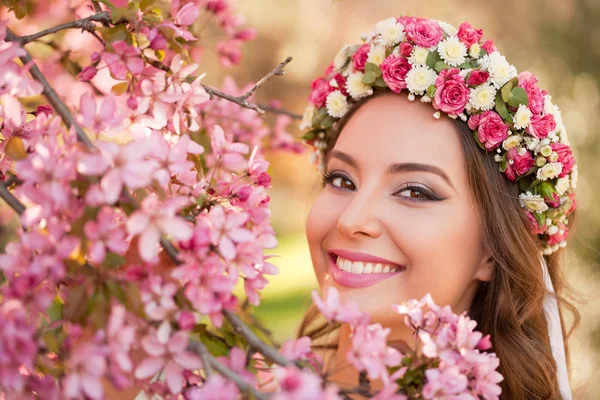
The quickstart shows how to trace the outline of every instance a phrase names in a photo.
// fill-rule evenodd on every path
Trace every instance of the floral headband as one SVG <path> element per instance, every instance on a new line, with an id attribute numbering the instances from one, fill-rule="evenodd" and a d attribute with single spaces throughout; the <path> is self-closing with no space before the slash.
<path id="1" fill-rule="evenodd" d="M 465 22 L 457 29 L 448 23 L 431 19 L 407 16 L 386 19 L 377 23 L 374 31 L 362 36 L 363 44 L 344 46 L 326 70 L 324 76 L 314 80 L 300 127 L 305 133 L 303 140 L 315 148 L 312 160 L 322 171 L 325 151 L 337 122 L 346 114 L 351 104 L 378 91 L 408 92 L 408 99 L 414 101 L 418 95 L 422 102 L 431 102 L 436 111 L 432 115 L 439 120 L 442 112 L 467 122 L 479 147 L 487 152 L 494 152 L 494 159 L 509 180 L 518 184 L 520 189 L 520 203 L 531 223 L 531 228 L 544 244 L 543 253 L 548 255 L 565 246 L 568 233 L 568 216 L 575 208 L 574 192 L 577 180 L 577 170 L 559 108 L 552 103 L 550 94 L 538 87 L 536 76 L 526 71 L 520 73 L 499 53 L 491 40 L 482 41 L 483 33 Z"/>

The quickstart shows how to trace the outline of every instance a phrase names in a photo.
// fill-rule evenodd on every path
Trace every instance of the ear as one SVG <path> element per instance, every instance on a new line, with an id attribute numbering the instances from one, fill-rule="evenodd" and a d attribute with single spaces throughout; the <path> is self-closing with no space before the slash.
<path id="1" fill-rule="evenodd" d="M 489 251 L 485 250 L 481 261 L 478 266 L 475 274 L 474 279 L 482 281 L 490 281 L 493 277 L 495 268 L 495 264 L 494 259 Z"/>

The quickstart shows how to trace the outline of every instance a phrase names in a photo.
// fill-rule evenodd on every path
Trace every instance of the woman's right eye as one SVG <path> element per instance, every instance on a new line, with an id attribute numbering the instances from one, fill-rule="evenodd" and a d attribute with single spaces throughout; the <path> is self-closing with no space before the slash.
<path id="1" fill-rule="evenodd" d="M 329 184 L 337 188 L 352 190 L 356 190 L 355 189 L 353 182 L 348 178 L 340 174 L 334 173 L 323 173 L 323 184 L 325 185 Z"/>

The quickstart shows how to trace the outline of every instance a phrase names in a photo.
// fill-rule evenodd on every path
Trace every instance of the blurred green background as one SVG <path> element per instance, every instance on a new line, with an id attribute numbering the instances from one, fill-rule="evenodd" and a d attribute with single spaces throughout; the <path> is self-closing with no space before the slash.
<path id="1" fill-rule="evenodd" d="M 500 50 L 519 71 L 530 70 L 538 76 L 541 87 L 547 90 L 561 110 L 579 166 L 580 176 L 577 192 L 578 214 L 577 229 L 570 237 L 566 278 L 577 291 L 582 321 L 570 340 L 572 370 L 571 379 L 576 399 L 600 398 L 600 325 L 599 320 L 600 264 L 600 209 L 594 209 L 595 196 L 600 195 L 600 169 L 596 157 L 600 156 L 600 139 L 598 135 L 600 124 L 600 0 L 504 0 L 500 1 L 448 0 L 412 0 L 402 1 L 380 0 L 238 0 L 237 7 L 246 17 L 248 26 L 258 28 L 258 38 L 244 46 L 241 65 L 227 70 L 216 63 L 212 42 L 217 40 L 219 33 L 210 17 L 201 14 L 199 23 L 205 24 L 200 38 L 208 47 L 199 61 L 202 70 L 208 73 L 202 82 L 218 87 L 226 75 L 233 75 L 238 85 L 257 80 L 288 56 L 295 58 L 286 68 L 284 76 L 271 79 L 258 93 L 259 104 L 275 98 L 282 100 L 284 108 L 300 114 L 303 110 L 312 79 L 321 73 L 343 44 L 359 42 L 360 34 L 371 29 L 377 21 L 392 16 L 407 14 L 444 20 L 457 26 L 465 20 L 484 31 L 484 38 L 492 38 Z M 312 200 L 319 190 L 319 176 L 309 164 L 307 155 L 269 154 L 270 172 L 273 176 L 272 201 L 272 223 L 278 235 L 279 246 L 271 252 L 279 256 L 271 260 L 281 269 L 263 292 L 263 301 L 257 312 L 280 340 L 293 337 L 303 313 L 310 303 L 310 292 L 316 285 L 304 232 L 304 225 Z M 7 229 L 10 213 L 2 203 L 0 211 L 1 246 L 13 237 Z M 300 136 L 293 123 L 290 132 Z"/>

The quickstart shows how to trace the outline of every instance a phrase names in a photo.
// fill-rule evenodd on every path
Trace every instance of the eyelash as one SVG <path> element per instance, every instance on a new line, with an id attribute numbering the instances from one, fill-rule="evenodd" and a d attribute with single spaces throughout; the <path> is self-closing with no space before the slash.
<path id="1" fill-rule="evenodd" d="M 417 202 L 424 201 L 440 201 L 444 199 L 436 195 L 433 191 L 415 183 L 409 182 L 393 194 L 395 196 L 402 192 L 406 190 L 412 190 L 419 193 L 423 194 L 427 199 L 415 199 L 408 197 L 402 196 L 398 196 L 409 200 Z M 351 182 L 353 181 L 343 174 L 336 172 L 328 173 L 330 172 L 324 172 L 322 175 L 322 186 L 331 185 L 335 188 L 340 189 L 344 189 L 337 186 L 333 186 L 333 180 L 337 178 L 345 179 Z"/>

